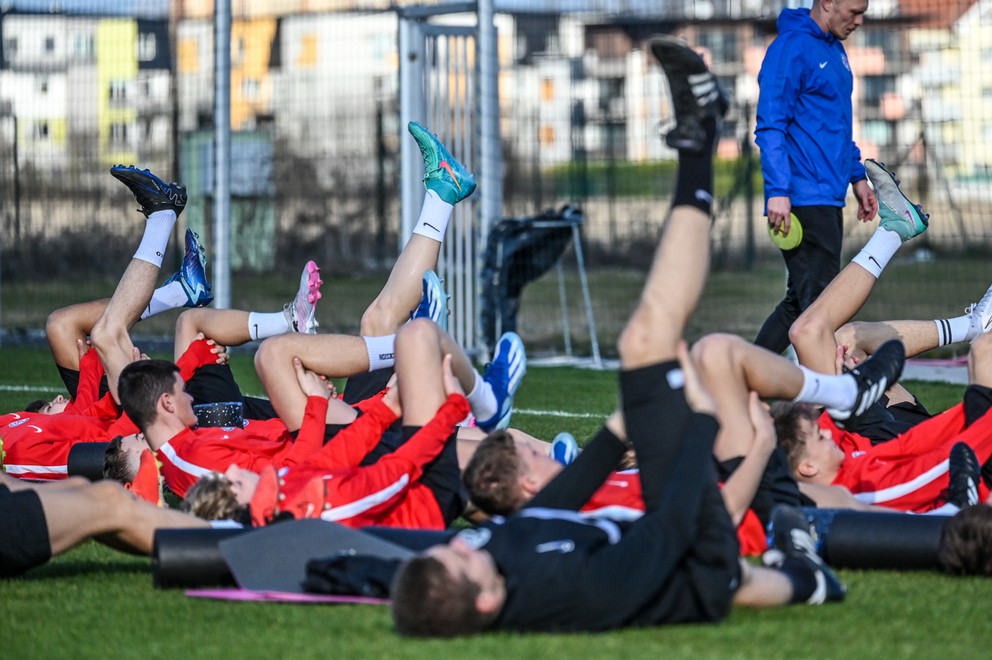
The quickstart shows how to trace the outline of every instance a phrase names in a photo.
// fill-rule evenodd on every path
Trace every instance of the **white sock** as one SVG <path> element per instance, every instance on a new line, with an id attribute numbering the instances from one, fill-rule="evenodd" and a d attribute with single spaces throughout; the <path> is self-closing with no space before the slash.
<path id="1" fill-rule="evenodd" d="M 284 312 L 273 312 L 263 313 L 262 312 L 249 312 L 248 319 L 248 326 L 249 334 L 252 340 L 258 340 L 287 333 L 291 331 L 292 327 Z"/>
<path id="2" fill-rule="evenodd" d="M 865 269 L 877 279 L 888 263 L 902 244 L 902 240 L 898 233 L 879 227 L 875 231 L 867 243 L 852 261 Z"/>
<path id="3" fill-rule="evenodd" d="M 477 420 L 489 420 L 498 412 L 497 401 L 491 385 L 487 382 L 476 371 L 476 380 L 471 392 L 466 396 L 473 414 Z"/>
<path id="4" fill-rule="evenodd" d="M 362 337 L 366 345 L 369 359 L 369 371 L 390 367 L 395 364 L 395 334 L 391 335 L 375 337 Z"/>
<path id="5" fill-rule="evenodd" d="M 441 199 L 434 191 L 427 189 L 418 221 L 414 228 L 413 233 L 419 234 L 443 243 L 447 225 L 454 207 Z"/>
<path id="6" fill-rule="evenodd" d="M 144 234 L 136 252 L 134 258 L 148 262 L 156 266 L 161 267 L 165 252 L 177 218 L 176 213 L 171 210 L 154 211 L 147 219 Z"/>
<path id="7" fill-rule="evenodd" d="M 179 281 L 172 281 L 154 290 L 149 304 L 141 315 L 140 319 L 145 319 L 156 314 L 173 309 L 179 308 L 184 306 L 188 300 L 186 294 Z"/>
<path id="8" fill-rule="evenodd" d="M 938 319 L 934 321 L 937 327 L 938 335 L 938 346 L 943 346 L 953 343 L 973 340 L 975 335 L 971 331 L 971 319 L 970 315 L 965 315 L 949 319 Z"/>
<path id="9" fill-rule="evenodd" d="M 800 393 L 796 397 L 793 402 L 823 405 L 829 408 L 849 409 L 855 401 L 857 394 L 857 387 L 853 377 L 847 374 L 841 375 L 830 375 L 818 373 L 799 365 L 799 369 L 803 372 L 804 380 Z"/>

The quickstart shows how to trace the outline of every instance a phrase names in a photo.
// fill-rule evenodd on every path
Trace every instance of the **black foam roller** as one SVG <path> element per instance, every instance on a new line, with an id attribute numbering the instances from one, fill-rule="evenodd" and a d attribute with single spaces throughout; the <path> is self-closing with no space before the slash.
<path id="1" fill-rule="evenodd" d="M 839 568 L 912 570 L 931 570 L 940 568 L 938 555 L 942 531 L 948 520 L 949 516 L 845 511 L 839 511 L 834 516 L 827 529 L 819 531 L 823 539 L 821 550 L 824 560 L 831 566 Z"/>
<path id="2" fill-rule="evenodd" d="M 432 546 L 448 543 L 456 532 L 448 530 L 443 531 L 371 526 L 362 528 L 362 531 L 415 552 L 420 552 Z"/>
<path id="3" fill-rule="evenodd" d="M 67 462 L 68 476 L 82 476 L 92 481 L 103 480 L 104 459 L 105 451 L 110 442 L 81 442 L 74 445 L 69 452 Z"/>
<path id="4" fill-rule="evenodd" d="M 158 588 L 194 588 L 235 585 L 234 579 L 228 566 L 218 547 L 220 541 L 251 530 L 238 528 L 192 528 L 188 529 L 158 529 L 155 534 L 152 553 L 152 566 L 153 584 Z"/>

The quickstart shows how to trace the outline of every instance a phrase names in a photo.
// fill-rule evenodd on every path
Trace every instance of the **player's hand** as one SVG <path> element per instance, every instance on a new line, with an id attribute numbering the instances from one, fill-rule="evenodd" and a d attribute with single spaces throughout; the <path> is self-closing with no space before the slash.
<path id="1" fill-rule="evenodd" d="M 293 356 L 293 366 L 301 389 L 308 397 L 313 396 L 321 396 L 326 399 L 330 397 L 330 391 L 327 386 L 326 377 L 317 374 L 304 367 L 299 357 Z"/>
<path id="2" fill-rule="evenodd" d="M 754 448 L 762 450 L 769 454 L 773 451 L 777 443 L 777 438 L 773 421 L 770 414 L 768 405 L 761 400 L 756 392 L 750 391 L 748 402 L 748 410 L 750 422 L 754 430 Z"/>
<path id="3" fill-rule="evenodd" d="M 452 368 L 452 355 L 449 353 L 444 356 L 442 363 L 442 375 L 444 390 L 446 395 L 457 394 L 466 395 L 458 379 L 454 374 Z"/>
<path id="4" fill-rule="evenodd" d="M 778 233 L 782 235 L 787 235 L 791 227 L 791 199 L 787 196 L 776 196 L 768 198 L 767 207 L 767 219 L 769 226 L 773 228 Z"/>
<path id="5" fill-rule="evenodd" d="M 874 219 L 878 212 L 878 203 L 877 198 L 873 190 L 868 186 L 867 179 L 863 179 L 852 184 L 853 191 L 858 201 L 858 219 L 863 222 L 868 222 Z"/>
<path id="6" fill-rule="evenodd" d="M 716 405 L 711 395 L 704 387 L 699 377 L 685 341 L 680 341 L 677 348 L 677 354 L 684 378 L 684 391 L 687 402 L 693 411 L 716 416 Z"/>
<path id="7" fill-rule="evenodd" d="M 402 407 L 399 395 L 398 385 L 397 387 L 395 383 L 392 386 L 388 387 L 382 397 L 382 402 L 389 407 L 392 412 L 398 417 L 402 416 Z M 391 383 L 395 375 L 390 380 Z"/>

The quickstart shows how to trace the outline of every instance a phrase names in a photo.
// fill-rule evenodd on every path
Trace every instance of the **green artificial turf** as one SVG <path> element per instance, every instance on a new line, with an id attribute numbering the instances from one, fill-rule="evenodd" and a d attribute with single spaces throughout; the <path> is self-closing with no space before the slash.
<path id="1" fill-rule="evenodd" d="M 850 590 L 846 603 L 759 611 L 736 610 L 720 625 L 685 625 L 591 635 L 527 635 L 491 634 L 471 639 L 422 641 L 399 638 L 393 633 L 386 607 L 219 602 L 190 598 L 179 591 L 153 588 L 148 558 L 127 556 L 90 542 L 17 579 L 0 581 L 0 620 L 6 622 L 1 647 L 5 658 L 205 657 L 360 658 L 763 658 L 983 658 L 992 627 L 983 607 L 992 594 L 992 581 L 976 578 L 954 578 L 933 573 L 840 571 Z M 564 368 L 531 368 L 518 395 L 514 426 L 546 439 L 564 428 L 583 440 L 593 432 L 616 403 L 616 373 Z M 4 348 L 0 350 L 0 411 L 14 410 L 30 399 L 54 396 L 61 386 L 47 350 Z M 961 399 L 962 386 L 909 383 L 931 410 L 940 410 Z M 233 366 L 246 391 L 259 393 L 248 355 L 234 355 Z"/>

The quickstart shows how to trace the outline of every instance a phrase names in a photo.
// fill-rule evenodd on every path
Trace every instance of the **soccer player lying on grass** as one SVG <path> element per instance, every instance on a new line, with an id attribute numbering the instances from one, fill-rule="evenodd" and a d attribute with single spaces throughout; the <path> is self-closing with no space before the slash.
<path id="1" fill-rule="evenodd" d="M 497 431 L 490 434 L 481 443 L 463 473 L 463 481 L 472 503 L 487 515 L 510 515 L 522 507 L 566 467 L 560 462 L 506 432 Z M 754 495 L 755 484 L 747 478 L 751 464 L 759 474 L 776 445 L 772 420 L 755 394 L 749 398 L 750 423 L 754 428 L 752 449 L 744 459 L 742 466 L 720 489 L 733 523 L 736 527 L 742 555 L 757 555 L 768 549 L 765 528 L 748 506 Z M 586 516 L 608 516 L 612 518 L 634 520 L 644 514 L 644 502 L 641 491 L 640 472 L 636 467 L 612 472 L 579 511 Z"/>
<path id="2" fill-rule="evenodd" d="M 132 294 L 140 294 L 145 302 L 141 307 L 102 300 L 59 309 L 49 317 L 46 333 L 56 363 L 70 392 L 70 401 L 60 396 L 49 402 L 38 402 L 27 411 L 10 413 L 0 417 L 0 435 L 6 454 L 6 471 L 16 476 L 35 479 L 61 479 L 65 477 L 67 456 L 73 444 L 88 441 L 109 441 L 113 436 L 134 434 L 138 430 L 126 419 L 120 419 L 115 399 L 99 390 L 104 367 L 96 352 L 88 350 L 87 335 L 109 326 L 108 318 L 128 329 L 147 314 L 146 301 L 156 298 L 155 313 L 179 306 L 209 303 L 209 286 L 205 279 L 201 249 L 193 232 L 187 232 L 184 265 L 164 286 L 152 291 L 172 229 L 186 202 L 185 188 L 178 184 L 167 184 L 150 172 L 130 167 L 114 166 L 110 173 L 132 191 L 147 219 L 141 242 L 119 286 L 127 282 Z M 133 346 L 127 346 L 129 360 L 134 358 Z M 179 292 L 191 290 L 180 299 Z"/>
<path id="3" fill-rule="evenodd" d="M 875 445 L 855 434 L 846 433 L 839 444 L 832 431 L 820 422 L 821 410 L 797 404 L 777 404 L 773 409 L 779 443 L 786 450 L 795 478 L 801 482 L 845 487 L 861 502 L 921 513 L 941 507 L 947 500 L 953 444 L 963 442 L 973 449 L 979 465 L 985 464 L 992 456 L 992 349 L 992 335 L 982 334 L 972 342 L 968 363 L 969 385 L 964 394 L 962 403 L 915 426 L 891 440 Z M 981 483 L 983 500 L 989 490 Z"/>
<path id="4" fill-rule="evenodd" d="M 65 478 L 68 453 L 76 442 L 110 441 L 115 437 L 134 447 L 134 471 L 138 468 L 143 443 L 137 435 L 138 429 L 126 416 L 120 417 L 114 395 L 107 395 L 83 410 L 83 403 L 96 397 L 103 366 L 107 367 L 110 382 L 115 391 L 119 369 L 139 356 L 127 335 L 132 325 L 149 310 L 157 312 L 177 301 L 168 298 L 175 286 L 185 291 L 186 301 L 196 305 L 209 299 L 209 286 L 205 280 L 203 251 L 192 231 L 186 234 L 186 255 L 182 269 L 166 287 L 153 291 L 167 243 L 176 219 L 186 203 L 185 188 L 177 183 L 167 184 L 146 170 L 117 166 L 110 171 L 133 192 L 147 220 L 142 241 L 119 283 L 113 299 L 69 307 L 53 314 L 49 321 L 50 344 L 64 378 L 69 379 L 72 367 L 66 357 L 66 344 L 71 344 L 81 355 L 78 363 L 84 370 L 72 410 L 82 414 L 35 415 L 15 414 L 3 417 L 6 424 L 0 432 L 7 454 L 6 468 L 10 473 L 31 478 Z M 319 283 L 312 261 L 304 272 L 309 287 L 299 294 L 288 314 L 255 315 L 265 321 L 261 336 L 290 330 L 301 307 L 299 297 L 314 296 Z M 195 349 L 180 361 L 186 377 L 192 377 L 197 367 L 226 359 L 224 349 L 209 342 L 193 343 Z M 96 351 L 89 351 L 84 337 L 90 333 Z M 222 313 L 215 310 L 189 310 L 196 313 Z M 133 472 L 121 481 L 129 483 L 136 477 Z M 157 501 L 157 489 L 148 495 Z M 181 333 L 179 341 L 188 341 L 188 336 Z"/>
<path id="5" fill-rule="evenodd" d="M 416 319 L 402 327 L 396 335 L 396 385 L 374 401 L 359 418 L 321 447 L 322 438 L 299 436 L 292 452 L 305 449 L 299 460 L 287 461 L 283 470 L 267 465 L 260 473 L 232 465 L 224 473 L 205 476 L 189 490 L 183 505 L 196 515 L 208 519 L 234 518 L 262 525 L 285 516 L 330 520 L 355 527 L 374 525 L 443 530 L 464 510 L 460 489 L 460 473 L 455 452 L 456 426 L 470 411 L 462 386 L 452 370 L 452 356 L 443 354 L 440 328 L 426 319 Z M 323 381 L 296 359 L 294 363 L 299 388 L 316 407 L 327 401 L 328 391 Z M 385 429 L 401 416 L 403 443 L 368 466 L 359 464 L 379 442 Z"/>
<path id="6" fill-rule="evenodd" d="M 450 543 L 433 547 L 401 565 L 392 584 L 391 607 L 396 628 L 401 634 L 427 636 L 467 635 L 489 629 L 528 631 L 588 631 L 672 623 L 718 621 L 727 615 L 732 602 L 754 606 L 842 599 L 845 590 L 814 551 L 806 523 L 794 508 L 776 512 L 776 543 L 781 546 L 780 569 L 753 567 L 740 561 L 735 531 L 718 489 L 712 456 L 717 425 L 712 402 L 699 384 L 681 338 L 687 319 L 697 304 L 708 268 L 712 177 L 711 151 L 726 102 L 699 55 L 672 38 L 661 38 L 652 44 L 669 80 L 678 124 L 667 140 L 679 150 L 679 168 L 673 204 L 640 299 L 619 340 L 621 410 L 613 414 L 580 455 L 517 513 L 459 533 Z M 581 517 L 576 512 L 606 480 L 628 448 L 632 444 L 640 467 L 645 514 L 633 522 Z"/>
<path id="7" fill-rule="evenodd" d="M 861 361 L 895 339 L 905 343 L 913 355 L 939 345 L 937 329 L 942 327 L 954 330 L 946 333 L 942 342 L 969 340 L 982 333 L 983 320 L 992 312 L 992 295 L 988 295 L 960 318 L 938 321 L 899 321 L 884 323 L 847 323 L 863 305 L 881 271 L 902 243 L 926 230 L 927 217 L 901 193 L 893 175 L 881 165 L 869 159 L 865 166 L 880 201 L 881 223 L 861 253 L 848 265 L 798 320 L 792 335 L 804 367 L 785 366 L 786 372 L 802 373 L 802 387 L 798 398 L 782 390 L 789 387 L 789 377 L 781 371 L 783 361 L 734 336 L 717 334 L 705 337 L 692 348 L 705 384 L 717 401 L 722 427 L 715 448 L 724 475 L 734 466 L 729 458 L 750 446 L 748 419 L 744 396 L 749 389 L 764 397 L 806 402 L 813 391 L 825 406 L 838 408 L 827 399 L 850 396 L 851 383 L 822 375 L 839 373 L 837 340 L 858 357 L 847 365 L 858 374 Z M 874 507 L 851 497 L 847 489 L 802 481 L 800 491 L 821 507 L 870 509 Z M 762 475 L 754 507 L 764 522 L 764 515 L 776 501 L 795 503 L 790 492 L 781 486 L 786 482 L 769 469 Z M 930 416 L 920 404 L 895 382 L 893 373 L 871 385 L 889 391 L 888 403 L 902 402 L 899 408 L 904 421 L 910 418 L 915 423 Z M 833 413 L 847 427 L 865 428 L 867 417 L 894 419 L 880 403 L 858 404 L 854 417 Z M 833 431 L 839 444 L 850 443 L 852 452 L 871 445 L 866 438 L 841 431 L 828 413 L 822 414 L 820 425 Z M 884 421 L 875 428 L 885 428 L 890 439 L 896 425 Z M 948 445 L 941 451 L 947 458 Z"/>
<path id="8" fill-rule="evenodd" d="M 0 472 L 0 577 L 6 578 L 16 576 L 92 538 L 121 551 L 147 555 L 151 553 L 155 530 L 165 528 L 185 528 L 208 527 L 208 523 L 178 511 L 158 507 L 141 500 L 116 483 L 109 481 L 91 482 L 81 477 L 73 477 L 59 482 L 33 483 L 13 478 Z"/>
<path id="9" fill-rule="evenodd" d="M 885 341 L 896 338 L 903 342 L 908 356 L 914 356 L 934 348 L 956 342 L 971 341 L 992 327 L 992 286 L 978 302 L 968 306 L 963 316 L 931 321 L 850 322 L 866 302 L 878 278 L 903 242 L 925 232 L 929 218 L 903 194 L 894 175 L 880 164 L 868 159 L 864 165 L 880 201 L 881 223 L 864 247 L 810 307 L 797 320 L 789 333 L 801 364 L 817 371 L 837 372 L 844 366 L 851 367 L 872 353 Z M 876 442 L 888 440 L 931 416 L 925 409 L 902 385 L 891 384 L 886 396 L 855 419 L 843 422 L 844 427 Z"/>

